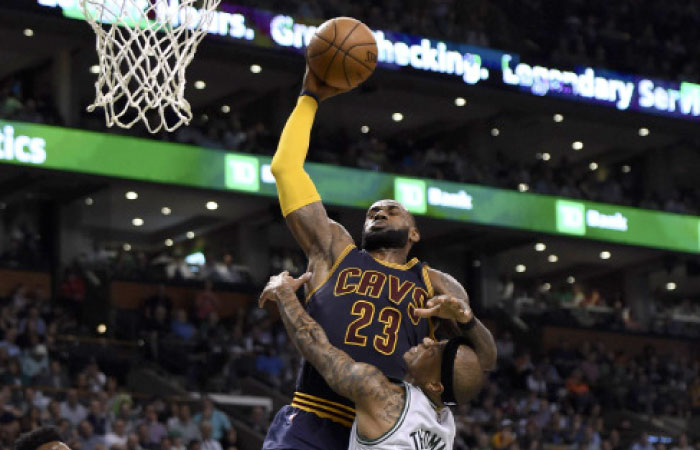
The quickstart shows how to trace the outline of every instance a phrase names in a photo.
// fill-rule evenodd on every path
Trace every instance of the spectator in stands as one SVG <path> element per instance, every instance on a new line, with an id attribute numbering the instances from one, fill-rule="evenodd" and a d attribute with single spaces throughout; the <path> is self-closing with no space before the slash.
<path id="1" fill-rule="evenodd" d="M 144 312 L 146 319 L 151 320 L 155 317 L 155 312 L 158 307 L 163 307 L 167 310 L 167 315 L 169 318 L 173 305 L 172 299 L 166 294 L 166 288 L 164 284 L 159 284 L 156 293 L 145 300 L 144 305 Z"/>
<path id="2" fill-rule="evenodd" d="M 0 381 L 5 385 L 12 386 L 21 386 L 27 384 L 26 377 L 23 376 L 21 369 L 21 364 L 19 358 L 11 358 L 8 362 L 8 369 Z"/>
<path id="3" fill-rule="evenodd" d="M 103 443 L 102 439 L 94 433 L 93 427 L 88 420 L 84 420 L 80 422 L 78 429 L 80 450 L 98 450 L 97 446 Z"/>
<path id="4" fill-rule="evenodd" d="M 178 415 L 169 421 L 168 426 L 169 433 L 174 436 L 182 438 L 183 442 L 190 442 L 194 440 L 201 440 L 201 435 L 197 423 L 192 419 L 189 405 L 185 403 L 179 406 Z"/>
<path id="5" fill-rule="evenodd" d="M 193 324 L 189 322 L 186 311 L 180 308 L 175 311 L 175 316 L 171 324 L 171 330 L 174 335 L 178 338 L 187 341 L 193 341 L 196 337 L 196 333 L 197 331 Z"/>
<path id="6" fill-rule="evenodd" d="M 5 330 L 3 339 L 0 343 L 0 348 L 4 349 L 8 357 L 13 358 L 19 357 L 21 355 L 21 351 L 19 347 L 16 343 L 18 335 L 16 328 L 10 328 Z"/>
<path id="7" fill-rule="evenodd" d="M 630 449 L 631 450 L 655 450 L 653 445 L 649 442 L 649 438 L 647 432 L 642 432 L 634 442 Z"/>
<path id="8" fill-rule="evenodd" d="M 228 431 L 224 437 L 222 442 L 222 446 L 223 450 L 239 450 L 238 443 L 238 436 L 237 429 L 232 426 Z"/>
<path id="9" fill-rule="evenodd" d="M 40 376 L 38 382 L 39 385 L 47 386 L 58 389 L 67 388 L 70 384 L 68 376 L 65 372 L 61 363 L 59 360 L 54 359 L 50 363 L 48 373 Z"/>
<path id="10" fill-rule="evenodd" d="M 65 401 L 60 404 L 60 416 L 68 420 L 72 426 L 77 427 L 86 418 L 88 413 L 86 408 L 78 402 L 78 393 L 76 389 L 69 389 Z"/>
<path id="11" fill-rule="evenodd" d="M 84 372 L 87 379 L 87 382 L 91 391 L 95 392 L 99 392 L 105 389 L 106 382 L 107 378 L 105 374 L 101 371 L 98 365 L 97 360 L 93 357 L 88 364 Z"/>
<path id="12" fill-rule="evenodd" d="M 204 321 L 212 311 L 216 311 L 220 303 L 218 297 L 213 291 L 213 285 L 211 281 L 207 280 L 204 285 L 204 290 L 197 295 L 195 302 L 196 316 L 199 321 Z"/>
<path id="13" fill-rule="evenodd" d="M 212 428 L 212 439 L 219 441 L 223 436 L 225 432 L 231 428 L 230 422 L 226 414 L 222 411 L 216 408 L 211 398 L 205 397 L 202 403 L 202 411 L 194 416 L 195 423 L 200 424 L 204 421 L 209 422 Z"/>
<path id="14" fill-rule="evenodd" d="M 184 256 L 178 254 L 166 267 L 166 275 L 169 280 L 182 281 L 190 280 L 195 278 L 195 275 L 193 274 L 185 260 Z"/>
<path id="15" fill-rule="evenodd" d="M 145 419 L 139 427 L 140 430 L 141 425 L 145 425 L 147 434 L 147 443 L 155 447 L 160 445 L 161 440 L 168 434 L 165 426 L 159 422 L 156 410 L 155 405 L 151 403 L 146 406 L 145 413 Z"/>
<path id="16" fill-rule="evenodd" d="M 492 448 L 497 450 L 501 450 L 509 448 L 512 444 L 516 443 L 517 436 L 512 429 L 512 421 L 508 419 L 504 419 L 500 425 L 499 431 L 494 434 L 491 439 L 491 444 Z"/>
<path id="17" fill-rule="evenodd" d="M 213 438 L 213 428 L 211 423 L 205 420 L 200 423 L 200 430 L 202 438 L 201 445 L 201 450 L 223 450 L 219 440 Z"/>
<path id="18" fill-rule="evenodd" d="M 269 421 L 265 409 L 261 406 L 254 406 L 251 410 L 250 419 L 249 419 L 252 429 L 262 434 L 266 433 L 269 426 Z"/>
<path id="19" fill-rule="evenodd" d="M 122 419 L 116 419 L 113 423 L 111 431 L 105 435 L 104 440 L 105 444 L 108 449 L 112 449 L 113 446 L 125 447 L 127 445 L 128 435 L 126 428 L 126 422 Z"/>
<path id="20" fill-rule="evenodd" d="M 100 400 L 96 399 L 91 400 L 90 402 L 88 415 L 86 419 L 92 426 L 93 430 L 96 435 L 103 436 L 107 433 L 107 419 L 103 404 Z"/>
<path id="21" fill-rule="evenodd" d="M 22 374 L 29 382 L 35 382 L 39 377 L 48 373 L 49 364 L 46 346 L 42 344 L 37 344 L 32 348 L 25 351 L 22 357 L 21 364 L 22 362 Z"/>

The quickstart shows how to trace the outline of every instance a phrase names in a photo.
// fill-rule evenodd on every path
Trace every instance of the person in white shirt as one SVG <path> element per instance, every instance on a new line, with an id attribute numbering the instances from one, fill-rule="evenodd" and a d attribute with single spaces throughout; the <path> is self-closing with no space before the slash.
<path id="1" fill-rule="evenodd" d="M 213 428 L 211 424 L 207 421 L 202 421 L 200 425 L 200 430 L 202 438 L 201 445 L 201 450 L 222 450 L 222 447 L 219 441 L 213 439 L 212 435 L 213 433 Z"/>
<path id="2" fill-rule="evenodd" d="M 73 427 L 77 427 L 87 416 L 88 412 L 84 406 L 78 402 L 78 394 L 76 389 L 69 389 L 66 400 L 60 404 L 60 416 L 68 420 Z"/>
<path id="3" fill-rule="evenodd" d="M 323 329 L 305 310 L 295 293 L 312 276 L 308 272 L 296 280 L 284 271 L 281 275 L 273 276 L 261 295 L 258 305 L 263 306 L 268 299 L 276 301 L 284 325 L 291 339 L 306 360 L 310 362 L 336 392 L 355 402 L 355 419 L 352 427 L 349 450 L 421 450 L 425 449 L 452 450 L 456 431 L 453 415 L 446 405 L 466 402 L 480 391 L 483 381 L 483 373 L 478 356 L 480 343 L 478 339 L 470 340 L 463 336 L 439 342 L 426 337 L 422 344 L 413 347 L 403 355 L 407 368 L 407 376 L 403 382 L 390 381 L 376 366 L 354 361 L 348 354 L 331 345 Z M 471 310 L 466 310 L 454 299 L 444 298 L 428 303 L 428 309 L 416 310 L 416 314 L 423 317 L 438 315 L 443 318 L 453 318 L 466 324 L 476 322 Z"/>
<path id="4" fill-rule="evenodd" d="M 128 433 L 126 431 L 126 422 L 122 419 L 116 419 L 113 425 L 111 432 L 107 433 L 104 438 L 105 446 L 110 449 L 115 445 L 122 447 L 125 447 L 127 442 L 128 437 Z"/>

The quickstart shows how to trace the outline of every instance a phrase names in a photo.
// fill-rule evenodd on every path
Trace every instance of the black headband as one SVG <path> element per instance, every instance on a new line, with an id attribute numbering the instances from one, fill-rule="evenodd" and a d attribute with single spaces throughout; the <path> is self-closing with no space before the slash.
<path id="1" fill-rule="evenodd" d="M 454 394 L 453 376 L 454 374 L 454 362 L 460 345 L 466 345 L 471 346 L 471 342 L 466 338 L 462 336 L 458 336 L 449 340 L 447 343 L 443 352 L 441 366 L 441 382 L 443 386 L 443 390 L 441 398 L 443 403 L 447 405 L 456 405 L 457 403 Z"/>

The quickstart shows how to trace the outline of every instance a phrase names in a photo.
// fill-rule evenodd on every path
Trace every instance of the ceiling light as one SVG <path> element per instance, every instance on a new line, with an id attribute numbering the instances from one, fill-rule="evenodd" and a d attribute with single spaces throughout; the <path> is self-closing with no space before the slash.
<path id="1" fill-rule="evenodd" d="M 554 263 L 558 261 L 558 256 L 555 254 L 551 254 L 548 256 L 548 260 L 550 263 Z"/>
<path id="2" fill-rule="evenodd" d="M 229 105 L 222 105 L 221 110 L 222 113 L 227 114 L 231 111 L 231 109 Z"/>
<path id="3" fill-rule="evenodd" d="M 554 114 L 553 118 L 554 122 L 559 123 L 563 121 L 564 120 L 564 116 L 562 114 L 556 113 L 558 114 Z"/>
<path id="4" fill-rule="evenodd" d="M 594 171 L 598 169 L 598 164 L 595 162 L 591 162 L 589 165 L 589 169 L 592 171 Z"/>
<path id="5" fill-rule="evenodd" d="M 100 69 L 99 65 L 91 65 L 89 71 L 93 74 L 98 74 L 100 73 Z"/>
<path id="6" fill-rule="evenodd" d="M 172 212 L 172 211 L 169 207 L 165 206 L 161 208 L 161 213 L 166 216 L 171 214 Z"/>
<path id="7" fill-rule="evenodd" d="M 515 271 L 519 273 L 522 273 L 526 271 L 526 266 L 523 264 L 519 264 L 515 266 Z"/>
<path id="8" fill-rule="evenodd" d="M 194 82 L 194 88 L 198 90 L 202 90 L 206 88 L 206 83 L 202 80 L 198 80 Z"/>
<path id="9" fill-rule="evenodd" d="M 675 290 L 677 287 L 676 283 L 674 282 L 667 282 L 665 288 L 666 286 L 666 290 L 671 291 Z"/>
<path id="10" fill-rule="evenodd" d="M 134 200 L 138 199 L 138 195 L 137 193 L 133 191 L 130 191 L 125 194 L 125 198 L 129 200 Z"/>
<path id="11" fill-rule="evenodd" d="M 551 155 L 550 154 L 545 152 L 545 153 L 542 154 L 542 159 L 545 161 L 549 161 L 551 159 Z"/>
<path id="12" fill-rule="evenodd" d="M 500 135 L 500 130 L 497 128 L 492 128 L 490 132 L 493 137 L 496 137 Z"/>
<path id="13" fill-rule="evenodd" d="M 144 220 L 143 219 L 139 217 L 134 217 L 136 218 L 132 219 L 132 224 L 137 227 L 139 227 L 143 225 L 144 224 Z"/>
<path id="14" fill-rule="evenodd" d="M 546 282 L 541 285 L 541 290 L 544 291 L 549 291 L 551 288 L 551 284 L 547 282 Z"/>
<path id="15" fill-rule="evenodd" d="M 34 31 L 30 28 L 25 28 L 23 32 L 24 36 L 29 37 L 33 37 L 34 35 Z"/>
<path id="16" fill-rule="evenodd" d="M 392 120 L 396 122 L 401 122 L 403 119 L 404 118 L 402 113 L 398 113 L 398 112 L 392 114 Z"/>
<path id="17" fill-rule="evenodd" d="M 631 171 L 631 166 L 629 165 L 623 165 L 621 169 L 623 173 L 630 173 Z"/>
<path id="18" fill-rule="evenodd" d="M 545 250 L 546 248 L 546 244 L 539 242 L 537 243 L 536 243 L 534 247 L 537 252 L 541 252 Z"/>
<path id="19" fill-rule="evenodd" d="M 167 240 L 166 238 L 164 242 L 165 246 L 169 247 L 173 246 L 174 243 L 173 240 L 168 238 Z"/>
<path id="20" fill-rule="evenodd" d="M 455 98 L 454 102 L 456 106 L 461 107 L 465 106 L 467 102 L 465 101 L 467 100 L 462 97 L 459 97 Z"/>
<path id="21" fill-rule="evenodd" d="M 519 183 L 518 188 L 519 191 L 521 192 L 525 192 L 529 190 L 529 185 L 525 183 Z"/>
<path id="22" fill-rule="evenodd" d="M 254 64 L 250 66 L 250 71 L 255 74 L 257 74 L 261 72 L 262 71 L 262 67 L 261 66 L 257 64 Z"/>
<path id="23" fill-rule="evenodd" d="M 122 249 L 123 247 L 123 250 L 128 252 L 129 251 L 130 251 L 132 247 L 131 246 L 129 243 L 124 243 Z"/>
<path id="24" fill-rule="evenodd" d="M 86 197 L 88 198 L 85 198 L 85 204 L 88 206 L 92 206 L 94 203 L 94 199 L 90 197 Z"/>
<path id="25" fill-rule="evenodd" d="M 574 284 L 576 280 L 574 276 L 568 276 L 566 280 L 567 283 L 570 284 Z"/>
<path id="26" fill-rule="evenodd" d="M 611 253 L 608 251 L 602 251 L 599 256 L 600 256 L 601 259 L 606 260 L 611 258 Z"/>
<path id="27" fill-rule="evenodd" d="M 214 201 L 210 201 L 206 203 L 206 208 L 209 210 L 214 210 L 218 209 L 218 203 Z"/>
<path id="28" fill-rule="evenodd" d="M 107 330 L 107 328 L 105 324 L 102 323 L 97 326 L 96 330 L 98 334 L 104 334 Z"/>
<path id="29" fill-rule="evenodd" d="M 362 125 L 364 126 L 361 126 L 361 133 L 365 134 L 369 133 L 370 129 L 370 127 L 366 125 Z"/>
<path id="30" fill-rule="evenodd" d="M 572 149 L 576 151 L 582 150 L 584 145 L 583 144 L 581 141 L 576 141 L 572 143 Z"/>
<path id="31" fill-rule="evenodd" d="M 186 237 L 189 239 L 194 239 L 195 235 L 196 234 L 192 231 L 188 231 L 186 234 Z"/>
<path id="32" fill-rule="evenodd" d="M 645 127 L 643 127 L 638 130 L 638 132 L 639 136 L 644 137 L 648 136 L 650 133 L 649 129 Z"/>

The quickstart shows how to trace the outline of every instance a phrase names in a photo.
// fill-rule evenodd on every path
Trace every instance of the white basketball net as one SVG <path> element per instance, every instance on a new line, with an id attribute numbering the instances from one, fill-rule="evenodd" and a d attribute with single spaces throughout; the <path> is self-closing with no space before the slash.
<path id="1" fill-rule="evenodd" d="M 185 73 L 194 56 L 198 45 L 206 34 L 220 0 L 79 0 L 83 13 L 97 35 L 97 51 L 99 58 L 99 74 L 96 83 L 96 100 L 87 108 L 90 113 L 98 107 L 104 108 L 107 125 L 130 128 L 141 120 L 152 134 L 164 129 L 171 132 L 192 120 L 191 106 L 184 96 L 186 83 Z"/>

